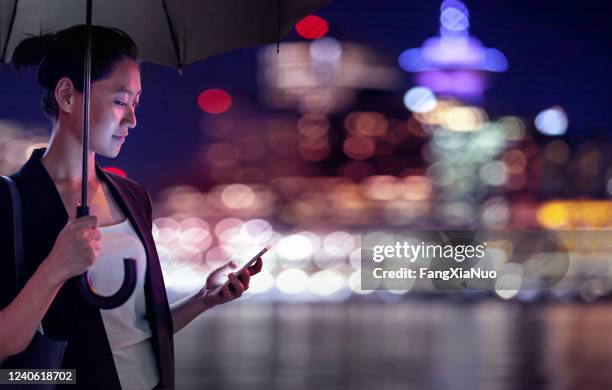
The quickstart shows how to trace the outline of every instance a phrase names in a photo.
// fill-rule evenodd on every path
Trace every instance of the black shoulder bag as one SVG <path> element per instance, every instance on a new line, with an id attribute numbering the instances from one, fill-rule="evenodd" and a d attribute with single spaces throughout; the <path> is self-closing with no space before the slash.
<path id="1" fill-rule="evenodd" d="M 35 332 L 34 336 L 28 347 L 21 353 L 11 356 L 0 364 L 0 368 L 23 369 L 57 369 L 61 368 L 64 353 L 67 345 L 67 341 L 55 339 L 49 337 L 43 334 L 42 327 L 40 323 L 39 330 Z M 21 206 L 20 197 L 15 183 L 8 177 L 0 175 L 1 181 L 5 182 L 9 190 L 11 199 L 13 213 L 14 251 L 17 292 L 21 291 L 27 281 L 24 259 L 23 258 L 23 232 Z M 53 389 L 56 385 L 50 384 L 36 386 L 40 389 Z"/>

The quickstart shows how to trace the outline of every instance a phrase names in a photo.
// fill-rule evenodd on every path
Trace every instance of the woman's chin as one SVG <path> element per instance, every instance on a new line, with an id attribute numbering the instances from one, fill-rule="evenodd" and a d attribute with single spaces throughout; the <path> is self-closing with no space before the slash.
<path id="1" fill-rule="evenodd" d="M 121 150 L 121 145 L 117 146 L 113 146 L 106 148 L 101 148 L 98 150 L 96 150 L 96 154 L 104 157 L 111 158 L 116 158 L 119 154 Z"/>
<path id="2" fill-rule="evenodd" d="M 121 150 L 121 146 L 120 146 L 113 151 L 113 152 L 106 156 L 106 157 L 111 158 L 116 158 L 119 154 Z"/>

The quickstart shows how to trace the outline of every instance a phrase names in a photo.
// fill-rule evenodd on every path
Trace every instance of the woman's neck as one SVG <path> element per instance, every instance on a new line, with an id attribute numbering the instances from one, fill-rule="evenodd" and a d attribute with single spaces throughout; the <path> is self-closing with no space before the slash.
<path id="1" fill-rule="evenodd" d="M 77 138 L 69 131 L 58 128 L 54 128 L 47 149 L 41 158 L 41 162 L 49 174 L 56 183 L 63 183 L 73 187 L 79 187 L 82 182 L 82 160 L 83 156 L 82 147 L 82 140 Z M 95 170 L 95 152 L 88 151 L 88 183 L 92 184 L 98 181 Z"/>

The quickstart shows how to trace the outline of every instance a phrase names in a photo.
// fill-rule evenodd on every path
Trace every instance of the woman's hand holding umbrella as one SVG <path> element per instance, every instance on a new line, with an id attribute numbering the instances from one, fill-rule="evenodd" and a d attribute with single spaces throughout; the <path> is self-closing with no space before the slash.
<path id="1" fill-rule="evenodd" d="M 98 224 L 98 220 L 96 216 L 90 215 L 70 221 L 60 232 L 50 253 L 42 264 L 50 270 L 53 277 L 52 281 L 55 285 L 59 286 L 72 277 L 82 274 L 89 267 L 94 264 L 99 254 L 99 241 L 101 237 L 101 233 L 97 228 Z"/>

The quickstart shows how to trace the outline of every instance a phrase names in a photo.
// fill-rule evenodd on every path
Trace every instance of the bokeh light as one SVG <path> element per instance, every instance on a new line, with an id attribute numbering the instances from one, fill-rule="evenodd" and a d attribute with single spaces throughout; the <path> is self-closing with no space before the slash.
<path id="1" fill-rule="evenodd" d="M 180 227 L 178 222 L 172 218 L 166 217 L 161 217 L 163 218 L 158 218 L 153 221 L 154 231 L 155 235 L 154 236 L 155 240 L 164 243 L 171 243 L 178 239 L 180 234 Z"/>
<path id="2" fill-rule="evenodd" d="M 326 20 L 318 16 L 314 15 L 309 15 L 299 21 L 296 25 L 296 30 L 299 35 L 304 38 L 312 40 L 322 38 L 327 34 L 328 30 L 328 24 Z"/>
<path id="3" fill-rule="evenodd" d="M 240 234 L 243 239 L 253 245 L 264 245 L 269 243 L 272 239 L 275 233 L 270 223 L 262 219 L 255 219 L 246 221 L 241 227 L 240 230 Z"/>
<path id="4" fill-rule="evenodd" d="M 199 253 L 207 249 L 212 243 L 212 237 L 207 229 L 199 227 L 191 227 L 181 232 L 179 237 L 179 241 L 182 248 L 187 251 L 193 253 Z"/>
<path id="5" fill-rule="evenodd" d="M 310 54 L 312 58 L 318 61 L 339 61 L 342 54 L 342 46 L 337 40 L 330 37 L 326 37 L 324 38 L 313 41 L 310 47 Z"/>
<path id="6" fill-rule="evenodd" d="M 203 150 L 200 156 L 201 161 L 216 167 L 230 167 L 235 165 L 239 162 L 240 154 L 239 149 L 233 144 L 225 142 L 219 142 L 206 146 Z"/>
<path id="7" fill-rule="evenodd" d="M 313 245 L 309 239 L 303 234 L 295 234 L 284 237 L 276 246 L 276 250 L 278 253 L 280 258 L 284 260 L 295 261 L 306 259 L 312 256 L 314 251 L 313 249 Z"/>
<path id="8" fill-rule="evenodd" d="M 436 106 L 437 102 L 435 95 L 431 89 L 424 87 L 414 87 L 407 91 L 403 98 L 404 104 L 407 108 L 413 112 L 422 113 L 429 112 L 433 110 Z"/>
<path id="9" fill-rule="evenodd" d="M 440 22 L 442 27 L 451 31 L 466 31 L 469 27 L 469 16 L 467 8 L 459 1 L 446 1 L 442 4 L 441 9 Z"/>
<path id="10" fill-rule="evenodd" d="M 400 192 L 402 197 L 408 200 L 417 201 L 425 200 L 430 198 L 432 194 L 432 185 L 431 181 L 428 177 L 422 176 L 418 176 L 414 175 L 405 177 L 401 180 L 400 187 Z"/>
<path id="11" fill-rule="evenodd" d="M 549 203 L 545 204 L 538 210 L 537 217 L 542 226 L 549 228 L 558 228 L 565 227 L 569 220 L 569 212 L 565 205 L 558 203 Z"/>
<path id="12" fill-rule="evenodd" d="M 228 208 L 235 209 L 240 209 L 247 208 L 253 205 L 255 201 L 255 195 L 252 189 L 248 185 L 242 184 L 232 184 L 225 187 L 222 192 L 221 197 L 223 202 Z"/>
<path id="13" fill-rule="evenodd" d="M 310 277 L 310 291 L 315 294 L 321 296 L 329 296 L 339 292 L 346 286 L 346 278 L 337 270 L 330 269 L 328 270 L 322 270 L 315 273 Z"/>
<path id="14" fill-rule="evenodd" d="M 480 129 L 487 121 L 486 113 L 481 109 L 477 107 L 462 106 L 458 107 L 451 107 L 445 112 L 444 124 L 448 129 L 458 131 L 475 131 Z"/>
<path id="15" fill-rule="evenodd" d="M 543 134 L 551 136 L 556 136 L 564 134 L 568 127 L 568 118 L 566 112 L 560 107 L 557 106 L 550 108 L 543 111 L 538 114 L 535 119 L 535 127 Z"/>
<path id="16" fill-rule="evenodd" d="M 232 103 L 232 99 L 229 93 L 222 89 L 208 89 L 200 93 L 198 97 L 198 105 L 202 111 L 212 114 L 218 114 L 226 112 L 230 108 Z"/>
<path id="17" fill-rule="evenodd" d="M 525 134 L 525 125 L 523 121 L 519 117 L 511 116 L 507 116 L 500 118 L 497 122 L 502 128 L 505 133 L 507 140 L 512 141 L 518 141 L 523 139 Z"/>
<path id="18" fill-rule="evenodd" d="M 357 271 L 353 272 L 349 277 L 347 281 L 347 283 L 349 287 L 353 293 L 361 295 L 366 295 L 371 294 L 375 291 L 373 290 L 362 290 L 361 287 L 361 271 Z"/>
<path id="19" fill-rule="evenodd" d="M 357 160 L 364 160 L 370 157 L 374 154 L 375 150 L 375 142 L 371 138 L 357 135 L 358 136 L 350 136 L 346 138 L 343 144 L 343 150 L 346 155 L 352 159 Z"/>
<path id="20" fill-rule="evenodd" d="M 289 294 L 297 294 L 303 292 L 309 288 L 310 283 L 310 279 L 308 274 L 304 271 L 300 269 L 290 268 L 292 269 L 287 269 L 278 274 L 276 278 L 276 284 L 279 290 L 284 293 Z"/>
<path id="21" fill-rule="evenodd" d="M 274 287 L 274 278 L 272 274 L 264 269 L 258 273 L 256 277 L 253 277 L 250 281 L 248 290 L 245 292 L 248 294 L 260 294 L 264 293 L 268 291 Z"/>

